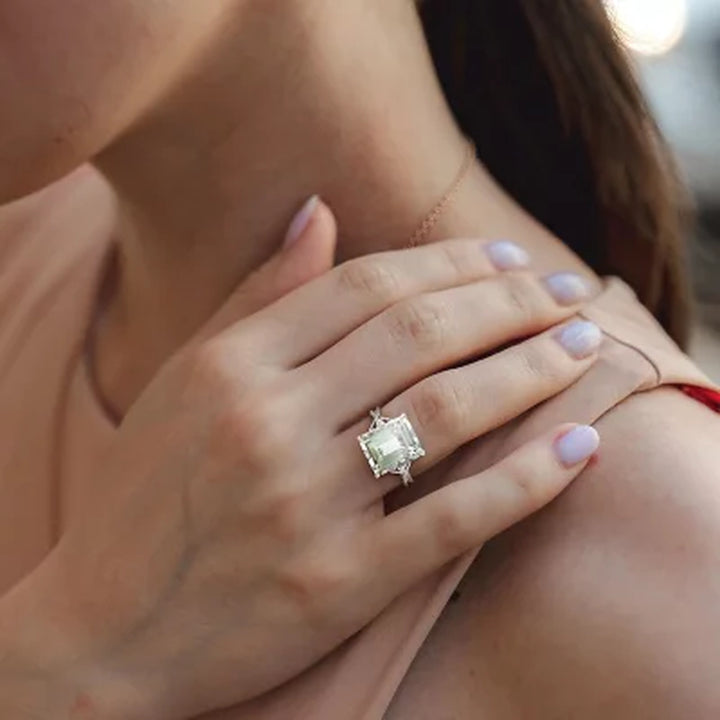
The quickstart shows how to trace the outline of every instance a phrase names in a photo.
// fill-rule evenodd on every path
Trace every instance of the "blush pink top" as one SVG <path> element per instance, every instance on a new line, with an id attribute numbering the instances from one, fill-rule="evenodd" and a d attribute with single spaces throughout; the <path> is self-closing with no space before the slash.
<path id="1" fill-rule="evenodd" d="M 82 509 L 82 488 L 102 471 L 97 459 L 114 439 L 116 429 L 94 396 L 80 351 L 95 299 L 98 280 L 108 248 L 96 242 L 101 227 L 88 227 L 61 247 L 54 247 L 32 212 L 9 211 L 0 224 L 0 428 L 3 440 L 0 446 L 0 539 L 0 593 L 5 591 L 42 561 L 57 539 L 56 517 L 59 506 L 66 519 Z M 480 548 L 464 555 L 399 597 L 369 624 L 304 673 L 246 705 L 214 714 L 212 718 L 266 720 L 381 720 L 418 650 Z M 606 337 L 598 363 L 570 389 L 543 404 L 514 426 L 509 445 L 516 445 L 554 424 L 569 421 L 592 423 L 628 396 L 667 384 L 689 386 L 711 404 L 714 386 L 671 341 L 620 280 L 609 279 L 602 294 L 583 312 L 603 329 Z M 56 212 L 63 213 L 61 197 Z"/>

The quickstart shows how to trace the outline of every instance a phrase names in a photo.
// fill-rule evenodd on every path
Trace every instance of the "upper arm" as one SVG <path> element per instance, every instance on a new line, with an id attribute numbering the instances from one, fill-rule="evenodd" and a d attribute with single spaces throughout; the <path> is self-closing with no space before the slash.
<path id="1" fill-rule="evenodd" d="M 398 699 L 408 703 L 413 695 L 426 697 L 420 705 L 448 708 L 448 718 L 495 720 L 580 718 L 620 720 L 714 718 L 720 715 L 720 417 L 674 390 L 665 389 L 630 398 L 596 424 L 604 440 L 599 459 L 552 505 L 483 548 L 462 584 L 460 600 L 448 606 L 415 675 Z"/>
<path id="2" fill-rule="evenodd" d="M 704 407 L 669 389 L 629 399 L 597 424 L 604 441 L 600 459 L 556 505 L 491 548 L 495 560 L 510 564 L 488 600 L 492 624 L 482 621 L 486 636 L 477 638 L 484 653 L 495 643 L 503 643 L 502 652 L 496 653 L 492 680 L 513 696 L 519 717 L 625 718 L 707 718 L 720 716 L 720 513 L 720 419 Z"/>

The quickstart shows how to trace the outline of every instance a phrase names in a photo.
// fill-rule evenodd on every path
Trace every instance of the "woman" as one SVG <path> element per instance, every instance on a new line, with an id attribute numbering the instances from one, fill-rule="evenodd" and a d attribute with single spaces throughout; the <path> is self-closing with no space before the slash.
<path id="1" fill-rule="evenodd" d="M 530 717 L 712 717 L 720 704 L 714 681 L 718 659 L 702 641 L 718 624 L 714 542 L 719 526 L 713 450 L 720 425 L 708 408 L 661 384 L 688 386 L 710 404 L 711 388 L 618 281 L 604 286 L 584 262 L 525 210 L 522 203 L 598 271 L 621 273 L 678 338 L 683 328 L 682 289 L 671 191 L 655 139 L 599 8 L 591 2 L 429 2 L 424 9 L 438 67 L 458 118 L 443 101 L 415 7 L 409 0 L 336 3 L 318 0 L 74 4 L 63 8 L 12 1 L 0 10 L 4 55 L 0 193 L 5 201 L 28 194 L 92 158 L 105 180 L 85 169 L 3 210 L 3 420 L 8 441 L 3 460 L 5 546 L 18 549 L 2 561 L 6 593 L 0 604 L 5 712 L 14 716 L 279 718 Z M 375 485 L 354 440 L 370 423 L 360 418 L 379 403 L 393 417 L 407 410 L 429 454 L 411 491 L 390 474 Z M 232 294 L 237 282 L 269 259 L 300 199 L 319 193 L 339 217 L 339 260 L 400 246 L 452 183 L 454 191 L 419 248 L 354 261 L 326 275 L 335 242 L 329 208 L 311 201 L 293 224 L 288 246 Z M 594 432 L 562 422 L 602 425 L 603 455 L 549 510 L 502 536 L 472 563 L 481 541 L 549 500 L 586 465 L 597 446 Z M 571 317 L 589 292 L 597 297 L 582 311 L 606 330 L 599 361 L 595 326 L 571 322 L 474 363 L 472 358 Z M 467 151 L 457 120 L 516 200 L 480 164 L 457 176 Z M 419 649 L 450 594 L 472 562 L 463 591 Z M 428 245 L 439 238 L 511 238 L 521 247 L 462 239 Z M 519 273 L 528 250 L 535 274 Z"/>

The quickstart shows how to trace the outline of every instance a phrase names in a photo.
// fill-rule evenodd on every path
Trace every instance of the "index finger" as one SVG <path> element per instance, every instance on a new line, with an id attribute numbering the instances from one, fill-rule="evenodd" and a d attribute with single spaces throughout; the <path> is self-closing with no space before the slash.
<path id="1" fill-rule="evenodd" d="M 513 243 L 505 241 L 493 242 L 465 238 L 447 240 L 424 246 L 377 253 L 348 261 L 285 296 L 246 320 L 242 325 L 246 338 L 256 335 L 255 345 L 271 362 L 288 367 L 298 366 L 327 349 L 360 325 L 394 304 L 410 296 L 474 282 L 502 271 L 526 268 L 530 258 L 523 249 Z"/>

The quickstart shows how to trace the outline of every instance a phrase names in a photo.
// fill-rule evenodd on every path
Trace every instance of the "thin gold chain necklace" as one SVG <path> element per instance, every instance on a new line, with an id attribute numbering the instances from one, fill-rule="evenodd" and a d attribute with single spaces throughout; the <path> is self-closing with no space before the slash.
<path id="1" fill-rule="evenodd" d="M 427 238 L 443 214 L 454 199 L 458 191 L 469 172 L 476 157 L 476 149 L 474 143 L 468 139 L 466 150 L 462 165 L 449 188 L 417 226 L 407 243 L 408 248 L 422 244 Z"/>

